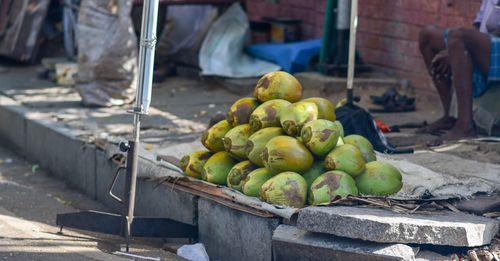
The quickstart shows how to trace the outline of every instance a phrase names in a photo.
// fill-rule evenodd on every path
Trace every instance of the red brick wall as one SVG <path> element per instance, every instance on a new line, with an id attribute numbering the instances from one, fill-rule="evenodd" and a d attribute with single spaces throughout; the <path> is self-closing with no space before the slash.
<path id="1" fill-rule="evenodd" d="M 359 20 L 358 49 L 366 62 L 385 68 L 396 76 L 409 79 L 421 94 L 435 93 L 431 81 L 427 74 L 424 64 L 418 49 L 418 34 L 423 26 L 433 24 L 442 27 L 470 26 L 480 5 L 481 0 L 454 0 L 452 6 L 447 6 L 448 0 L 360 0 Z"/>
<path id="2" fill-rule="evenodd" d="M 325 10 L 326 0 L 251 0 L 247 0 L 246 3 L 247 12 L 251 21 L 257 21 L 264 17 L 287 17 L 301 19 L 302 23 L 301 29 L 302 31 L 302 39 L 308 39 L 319 38 L 322 34 L 323 21 Z"/>
<path id="3" fill-rule="evenodd" d="M 409 79 L 420 94 L 428 94 L 435 93 L 418 50 L 418 34 L 422 27 L 429 24 L 433 24 L 442 27 L 470 26 L 480 5 L 481 0 L 454 0 L 452 7 L 446 5 L 449 0 L 360 0 L 358 36 L 358 48 L 363 58 L 367 63 L 381 67 L 396 76 Z M 251 20 L 257 20 L 265 16 L 284 16 L 302 19 L 302 35 L 304 39 L 308 39 L 321 37 L 322 33 L 324 11 L 326 4 L 326 0 L 247 0 L 246 5 Z"/>

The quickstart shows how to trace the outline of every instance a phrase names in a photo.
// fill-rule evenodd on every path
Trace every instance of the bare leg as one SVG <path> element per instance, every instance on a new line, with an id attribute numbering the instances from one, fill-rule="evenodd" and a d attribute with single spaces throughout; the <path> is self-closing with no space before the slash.
<path id="1" fill-rule="evenodd" d="M 431 74 L 431 63 L 436 54 L 445 49 L 446 47 L 443 36 L 443 30 L 433 26 L 427 26 L 420 32 L 419 39 L 419 47 L 423 57 L 426 66 L 437 90 L 443 107 L 443 117 L 426 127 L 420 129 L 416 132 L 427 132 L 432 133 L 439 130 L 449 129 L 453 127 L 455 119 L 449 116 L 452 95 L 451 86 L 451 78 L 444 79 L 440 79 Z"/>
<path id="2" fill-rule="evenodd" d="M 475 133 L 472 116 L 472 94 L 473 84 L 472 79 L 474 64 L 477 64 L 481 71 L 486 74 L 489 68 L 489 56 L 491 44 L 489 36 L 476 30 L 472 29 L 461 28 L 450 31 L 448 48 L 454 85 L 456 91 L 458 107 L 458 118 L 455 126 L 442 138 L 446 140 L 456 140 L 461 138 L 474 137 Z"/>

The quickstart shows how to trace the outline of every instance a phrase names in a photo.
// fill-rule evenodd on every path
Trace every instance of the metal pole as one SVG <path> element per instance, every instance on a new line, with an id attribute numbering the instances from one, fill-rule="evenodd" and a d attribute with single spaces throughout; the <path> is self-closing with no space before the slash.
<path id="1" fill-rule="evenodd" d="M 328 60 L 332 52 L 332 50 L 336 50 L 334 39 L 337 37 L 335 27 L 336 29 L 337 4 L 337 0 L 328 0 L 326 6 L 326 10 L 323 27 L 322 44 L 320 52 L 320 72 L 326 73 L 326 69 L 322 66 L 329 62 Z"/>
<path id="2" fill-rule="evenodd" d="M 129 252 L 130 236 L 130 229 L 134 218 L 135 198 L 138 163 L 138 152 L 140 145 L 140 132 L 141 116 L 148 113 L 151 97 L 154 60 L 154 55 L 156 40 L 157 18 L 158 12 L 159 0 L 145 0 L 143 6 L 141 31 L 140 42 L 138 68 L 138 78 L 135 103 L 133 110 L 131 111 L 134 115 L 133 139 L 128 143 L 127 166 L 127 175 L 125 189 L 124 215 L 126 216 L 125 232 L 126 244 L 126 251 Z"/>
<path id="3" fill-rule="evenodd" d="M 353 99 L 353 84 L 355 65 L 355 61 L 356 39 L 356 35 L 358 19 L 358 0 L 352 0 L 351 5 L 351 15 L 349 45 L 348 69 L 347 88 L 347 103 L 352 105 Z"/>
<path id="4" fill-rule="evenodd" d="M 151 98 L 152 83 L 153 73 L 154 55 L 156 40 L 157 19 L 158 13 L 159 0 L 145 0 L 143 6 L 142 20 L 139 55 L 138 70 L 138 81 L 137 92 L 134 111 L 138 111 L 142 114 L 148 114 Z"/>

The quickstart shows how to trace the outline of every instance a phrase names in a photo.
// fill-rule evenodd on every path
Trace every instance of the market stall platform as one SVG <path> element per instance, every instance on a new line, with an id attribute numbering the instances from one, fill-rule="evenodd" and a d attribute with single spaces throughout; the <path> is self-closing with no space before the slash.
<path id="1" fill-rule="evenodd" d="M 171 162 L 200 147 L 198 138 L 206 127 L 210 115 L 227 110 L 236 95 L 197 80 L 176 78 L 154 88 L 155 96 L 149 117 L 144 118 L 141 134 L 144 145 L 140 151 L 139 176 L 137 188 L 136 215 L 170 218 L 183 223 L 197 226 L 199 242 L 204 243 L 211 258 L 219 260 L 289 260 L 293 257 L 297 260 L 305 260 L 313 258 L 359 260 L 403 260 L 417 257 L 432 245 L 436 248 L 444 247 L 451 251 L 461 251 L 465 248 L 498 243 L 498 218 L 489 212 L 490 217 L 469 214 L 460 210 L 448 199 L 414 203 L 415 212 L 411 212 L 411 206 L 393 201 L 386 204 L 375 199 L 357 199 L 359 204 L 339 201 L 339 206 L 325 206 L 301 209 L 280 208 L 243 195 L 230 189 L 187 178 L 176 172 Z M 36 78 L 35 68 L 8 68 L 0 74 L 0 81 L 9 85 L 0 87 L 0 138 L 42 168 L 48 169 L 57 177 L 118 213 L 122 207 L 107 194 L 115 170 L 125 162 L 125 156 L 118 148 L 118 143 L 126 138 L 131 130 L 131 116 L 126 113 L 127 107 L 105 108 L 85 108 L 80 105 L 79 95 L 71 88 L 56 86 Z M 428 163 L 428 168 L 441 171 L 458 179 L 464 178 L 487 183 L 491 186 L 483 189 L 498 192 L 500 187 L 500 165 L 493 163 L 479 162 L 472 157 L 466 159 L 444 152 L 423 151 L 403 159 L 412 164 Z M 123 181 L 119 179 L 115 194 L 124 193 Z M 482 166 L 481 172 L 474 175 L 472 169 Z"/>

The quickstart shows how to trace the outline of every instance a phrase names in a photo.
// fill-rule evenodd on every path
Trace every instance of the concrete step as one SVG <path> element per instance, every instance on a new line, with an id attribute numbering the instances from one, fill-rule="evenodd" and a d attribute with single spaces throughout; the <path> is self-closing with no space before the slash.
<path id="1" fill-rule="evenodd" d="M 347 83 L 347 79 L 344 77 L 334 77 L 325 75 L 315 72 L 302 72 L 294 75 L 299 81 L 303 87 L 303 97 L 328 96 L 345 96 Z M 387 88 L 392 87 L 396 88 L 400 93 L 404 94 L 413 92 L 407 80 L 403 80 L 394 78 L 390 78 L 379 75 L 366 75 L 364 76 L 356 77 L 354 81 L 354 88 L 357 95 L 370 93 L 371 94 L 379 95 L 384 92 Z M 213 77 L 213 79 L 216 83 L 233 93 L 244 96 L 245 95 L 251 95 L 259 78 L 249 78 L 237 79 Z"/>
<path id="2" fill-rule="evenodd" d="M 299 228 L 307 231 L 324 233 L 351 238 L 383 243 L 403 243 L 426 244 L 442 245 L 464 247 L 472 247 L 490 244 L 499 228 L 499 221 L 492 219 L 463 213 L 447 212 L 428 214 L 413 214 L 409 215 L 396 213 L 389 210 L 374 208 L 346 207 L 341 206 L 337 207 L 310 207 L 302 209 L 299 213 L 297 224 Z"/>
<path id="3" fill-rule="evenodd" d="M 228 91 L 235 94 L 242 96 L 252 96 L 255 87 L 259 78 L 226 78 L 214 77 L 213 80 L 218 84 Z"/>
<path id="4" fill-rule="evenodd" d="M 274 261 L 289 260 L 303 261 L 308 260 L 364 260 L 368 261 L 391 260 L 414 260 L 417 250 L 419 250 L 403 244 L 388 244 L 372 243 L 359 240 L 347 239 L 325 234 L 309 232 L 297 228 L 297 227 L 286 225 L 281 225 L 273 232 L 273 257 Z"/>
<path id="5" fill-rule="evenodd" d="M 313 92 L 331 95 L 338 93 L 345 93 L 347 86 L 347 77 L 334 77 L 325 75 L 315 72 L 303 72 L 295 74 L 295 77 L 300 81 L 306 92 Z M 390 87 L 394 87 L 399 92 L 403 94 L 408 93 L 412 91 L 407 80 L 403 80 L 379 75 L 368 75 L 364 76 L 356 76 L 353 83 L 354 90 L 361 93 L 369 92 L 373 90 L 376 90 L 378 94 Z"/>

